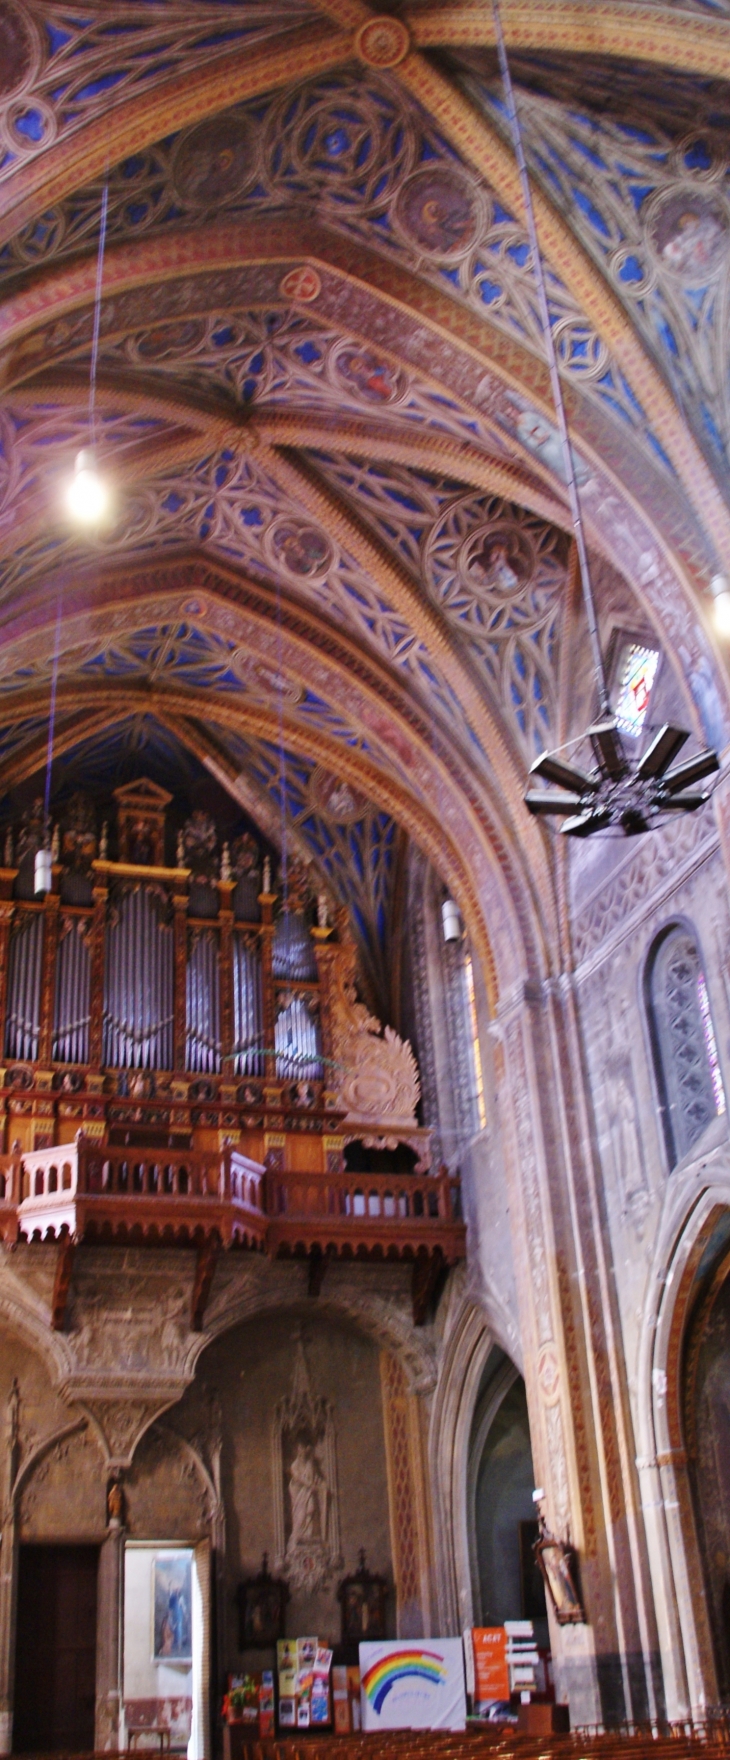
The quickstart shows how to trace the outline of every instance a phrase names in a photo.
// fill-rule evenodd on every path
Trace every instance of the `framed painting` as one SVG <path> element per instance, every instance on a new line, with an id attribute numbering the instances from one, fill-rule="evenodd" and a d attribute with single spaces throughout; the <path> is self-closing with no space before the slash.
<path id="1" fill-rule="evenodd" d="M 168 1552 L 156 1554 L 153 1561 L 152 1580 L 153 1614 L 153 1663 L 192 1663 L 192 1554 L 188 1552 Z"/>

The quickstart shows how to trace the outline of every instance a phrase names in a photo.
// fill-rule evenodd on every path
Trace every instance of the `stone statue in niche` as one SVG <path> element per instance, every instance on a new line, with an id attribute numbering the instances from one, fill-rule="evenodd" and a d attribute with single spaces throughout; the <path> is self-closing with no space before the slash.
<path id="1" fill-rule="evenodd" d="M 295 1552 L 303 1545 L 317 1544 L 327 1537 L 329 1488 L 313 1446 L 300 1435 L 289 1475 L 289 1495 L 291 1510 L 291 1531 L 288 1550 Z"/>
<path id="2" fill-rule="evenodd" d="M 296 1333 L 292 1390 L 277 1406 L 273 1434 L 273 1456 L 276 1532 L 276 1568 L 284 1570 L 290 1585 L 310 1592 L 324 1585 L 341 1565 L 334 1421 L 333 1409 L 326 1399 L 312 1392 L 302 1338 Z"/>

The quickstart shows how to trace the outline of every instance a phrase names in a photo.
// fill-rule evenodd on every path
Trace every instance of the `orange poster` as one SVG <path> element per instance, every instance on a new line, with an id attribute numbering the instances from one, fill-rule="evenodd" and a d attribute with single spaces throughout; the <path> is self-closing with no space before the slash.
<path id="1" fill-rule="evenodd" d="M 510 1685 L 507 1658 L 507 1635 L 503 1626 L 491 1628 L 474 1628 L 472 1633 L 475 1677 L 474 1698 L 477 1702 L 507 1701 L 510 1697 Z"/>

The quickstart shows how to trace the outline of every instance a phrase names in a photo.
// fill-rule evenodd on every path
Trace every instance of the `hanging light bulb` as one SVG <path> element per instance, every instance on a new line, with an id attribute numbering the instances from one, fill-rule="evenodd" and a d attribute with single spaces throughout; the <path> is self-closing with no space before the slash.
<path id="1" fill-rule="evenodd" d="M 442 919 L 444 939 L 447 944 L 461 940 L 461 922 L 459 910 L 453 898 L 447 897 L 442 904 Z"/>
<path id="2" fill-rule="evenodd" d="M 712 578 L 710 585 L 710 590 L 713 596 L 714 604 L 713 608 L 715 625 L 718 633 L 725 637 L 730 636 L 730 584 L 725 574 L 719 573 Z"/>
<path id="3" fill-rule="evenodd" d="M 45 843 L 36 853 L 34 867 L 34 896 L 44 895 L 52 889 L 52 852 L 49 844 Z"/>
<path id="4" fill-rule="evenodd" d="M 94 453 L 89 449 L 79 451 L 76 458 L 73 477 L 67 488 L 66 501 L 68 509 L 75 521 L 89 527 L 99 525 L 109 507 L 109 490 L 104 480 L 98 473 Z"/>

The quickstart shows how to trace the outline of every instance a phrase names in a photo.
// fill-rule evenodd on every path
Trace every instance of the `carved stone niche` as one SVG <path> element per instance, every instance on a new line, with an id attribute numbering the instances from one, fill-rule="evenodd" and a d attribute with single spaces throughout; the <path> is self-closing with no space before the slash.
<path id="1" fill-rule="evenodd" d="M 419 1071 L 411 1045 L 388 1026 L 384 1027 L 356 998 L 355 968 L 357 955 L 354 943 L 347 942 L 324 949 L 329 967 L 329 1011 L 337 1092 L 336 1105 L 346 1113 L 343 1130 L 348 1141 L 359 1136 L 368 1148 L 391 1148 L 404 1141 L 416 1150 L 420 1172 L 430 1165 L 430 1133 L 417 1125 L 416 1110 L 420 1095 Z"/>
<path id="2" fill-rule="evenodd" d="M 309 1593 L 325 1585 L 342 1566 L 340 1538 L 334 1414 L 329 1401 L 312 1393 L 302 1339 L 297 1337 L 291 1393 L 277 1404 L 273 1433 L 273 1458 L 276 1552 L 276 1570 L 283 1570 L 290 1585 Z"/>

